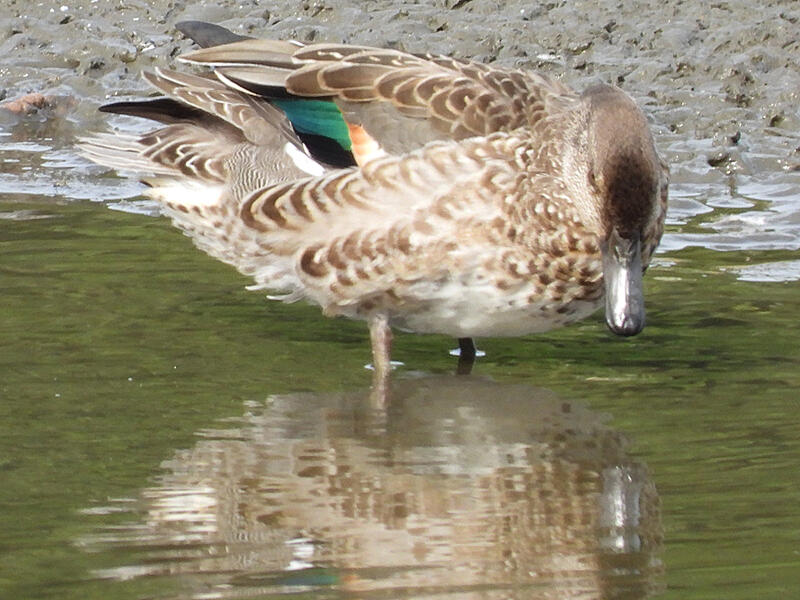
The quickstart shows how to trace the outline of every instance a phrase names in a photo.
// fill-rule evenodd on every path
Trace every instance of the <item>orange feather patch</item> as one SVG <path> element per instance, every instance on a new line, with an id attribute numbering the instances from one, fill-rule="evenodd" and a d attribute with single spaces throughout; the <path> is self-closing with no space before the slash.
<path id="1" fill-rule="evenodd" d="M 362 126 L 347 123 L 351 144 L 351 151 L 358 165 L 362 166 L 371 159 L 382 156 L 386 154 L 376 140 L 369 135 Z"/>

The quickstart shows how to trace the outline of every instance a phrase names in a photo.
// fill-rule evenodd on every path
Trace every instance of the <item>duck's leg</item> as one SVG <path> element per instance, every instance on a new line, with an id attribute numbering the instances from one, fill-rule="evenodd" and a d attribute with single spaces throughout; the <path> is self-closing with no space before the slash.
<path id="1" fill-rule="evenodd" d="M 459 354 L 457 369 L 457 374 L 464 375 L 470 374 L 475 361 L 475 359 L 477 352 L 475 344 L 472 338 L 465 337 L 467 338 L 458 338 Z"/>
<path id="2" fill-rule="evenodd" d="M 386 314 L 379 313 L 371 316 L 368 321 L 373 361 L 373 382 L 372 397 L 375 403 L 382 406 L 386 404 L 390 371 L 391 371 L 391 350 L 392 334 Z"/>

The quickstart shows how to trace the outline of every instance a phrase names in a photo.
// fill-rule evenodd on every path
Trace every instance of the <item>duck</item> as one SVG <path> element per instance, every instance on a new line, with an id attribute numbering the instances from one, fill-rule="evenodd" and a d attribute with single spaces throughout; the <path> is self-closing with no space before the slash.
<path id="1" fill-rule="evenodd" d="M 178 58 L 195 72 L 155 68 L 142 76 L 161 96 L 103 105 L 101 111 L 145 118 L 159 125 L 143 134 L 96 133 L 80 140 L 82 154 L 100 165 L 137 174 L 167 216 L 205 252 L 255 280 L 250 289 L 267 289 L 270 299 L 317 304 L 324 314 L 367 322 L 376 377 L 383 382 L 391 369 L 392 329 L 457 337 L 463 360 L 474 358 L 474 338 L 520 336 L 549 331 L 584 319 L 604 305 L 606 325 L 615 335 L 633 336 L 645 326 L 643 275 L 664 232 L 670 171 L 658 153 L 646 116 L 630 96 L 612 84 L 594 84 L 579 93 L 549 75 L 452 58 L 356 45 L 257 39 L 241 36 L 217 25 L 189 20 L 175 26 L 201 47 Z"/>

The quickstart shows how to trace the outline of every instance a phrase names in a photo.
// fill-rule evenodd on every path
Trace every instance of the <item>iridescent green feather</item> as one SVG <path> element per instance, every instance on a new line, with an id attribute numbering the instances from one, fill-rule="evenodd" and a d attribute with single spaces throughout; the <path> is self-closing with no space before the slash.
<path id="1" fill-rule="evenodd" d="M 339 109 L 334 102 L 325 100 L 291 99 L 272 99 L 272 103 L 285 112 L 295 129 L 302 133 L 312 134 L 330 138 L 338 142 L 348 152 L 351 148 L 351 142 L 347 125 Z"/>

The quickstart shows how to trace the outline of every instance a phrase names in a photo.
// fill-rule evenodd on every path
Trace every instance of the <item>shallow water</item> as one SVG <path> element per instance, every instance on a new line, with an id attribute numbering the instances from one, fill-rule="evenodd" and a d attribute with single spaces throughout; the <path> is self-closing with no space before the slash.
<path id="1" fill-rule="evenodd" d="M 138 197 L 139 185 L 88 165 L 70 147 L 80 130 L 102 126 L 91 110 L 99 99 L 21 119 L 0 113 L 0 398 L 0 597 L 5 598 L 362 598 L 792 598 L 800 592 L 800 354 L 796 325 L 800 311 L 800 175 L 793 162 L 794 131 L 755 127 L 767 104 L 751 107 L 756 116 L 741 122 L 745 143 L 725 147 L 732 157 L 712 167 L 720 140 L 700 123 L 715 107 L 698 92 L 693 136 L 680 127 L 680 105 L 653 103 L 654 127 L 673 174 L 668 232 L 647 278 L 648 326 L 640 337 L 620 340 L 607 332 L 599 315 L 568 329 L 528 338 L 480 340 L 486 354 L 470 377 L 453 376 L 452 339 L 398 334 L 394 357 L 405 364 L 395 372 L 391 409 L 379 411 L 369 405 L 368 339 L 363 324 L 325 319 L 312 307 L 271 303 L 244 288 L 248 281 L 198 252 Z M 72 95 L 91 98 L 90 90 L 70 88 Z"/>

